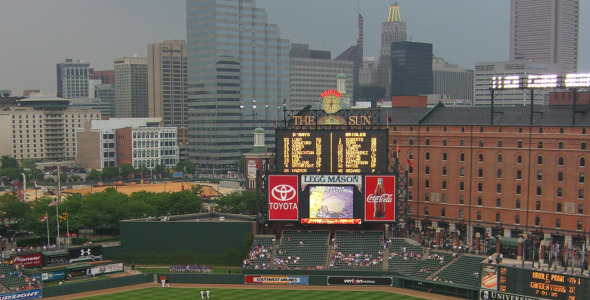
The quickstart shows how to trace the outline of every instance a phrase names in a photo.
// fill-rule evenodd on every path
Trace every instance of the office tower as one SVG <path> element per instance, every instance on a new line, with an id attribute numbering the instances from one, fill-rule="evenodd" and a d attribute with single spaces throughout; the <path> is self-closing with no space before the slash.
<path id="1" fill-rule="evenodd" d="M 190 158 L 203 171 L 236 170 L 241 153 L 252 150 L 253 129 L 258 127 L 273 128 L 276 119 L 282 117 L 283 100 L 289 97 L 289 41 L 280 38 L 278 26 L 267 22 L 267 17 L 264 9 L 256 7 L 253 0 L 188 0 L 186 5 L 187 21 L 189 117 L 189 141 L 191 149 Z M 267 145 L 274 145 L 274 130 L 267 130 Z M 269 153 L 275 149 L 268 148 Z"/>
<path id="2" fill-rule="evenodd" d="M 334 59 L 339 60 L 349 61 L 353 62 L 353 67 L 352 86 L 356 88 L 361 85 L 360 82 L 360 71 L 363 66 L 363 46 L 364 42 L 363 31 L 363 17 L 359 13 L 358 18 L 358 24 L 359 36 L 357 40 L 357 45 L 350 47 Z M 353 94 L 351 90 L 351 95 Z"/>
<path id="3" fill-rule="evenodd" d="M 337 85 L 337 75 L 343 73 L 347 78 L 352 78 L 354 70 L 354 62 L 346 60 L 332 60 L 330 51 L 316 50 L 310 50 L 308 44 L 292 44 L 290 52 L 290 109 L 300 110 L 308 105 L 312 105 L 321 101 L 321 93 L 327 89 L 336 89 Z M 349 95 L 353 94 L 353 84 L 349 79 L 346 89 Z"/>
<path id="4" fill-rule="evenodd" d="M 558 64 L 552 64 L 521 60 L 515 61 L 487 62 L 476 62 L 474 76 L 474 99 L 473 106 L 487 106 L 491 105 L 490 81 L 492 77 L 497 76 L 523 75 L 532 74 L 557 74 L 559 68 Z M 494 106 L 501 106 L 530 105 L 530 98 L 529 93 L 522 90 L 506 90 L 498 92 L 494 95 Z M 540 90 L 534 94 L 534 105 L 547 105 L 549 102 L 549 90 Z"/>
<path id="5" fill-rule="evenodd" d="M 148 117 L 162 117 L 164 126 L 170 126 L 183 127 L 187 126 L 188 115 L 187 112 L 188 108 L 186 100 L 186 88 L 187 56 L 186 41 L 182 40 L 168 40 L 161 43 L 148 44 L 147 48 L 148 58 Z"/>
<path id="6" fill-rule="evenodd" d="M 95 70 L 92 75 L 91 79 L 101 80 L 102 84 L 114 84 L 114 70 L 101 70 L 99 71 Z"/>
<path id="7" fill-rule="evenodd" d="M 57 97 L 68 99 L 77 98 L 88 98 L 88 80 L 91 78 L 93 71 L 90 67 L 90 63 L 79 60 L 75 62 L 71 59 L 66 59 L 65 62 L 59 63 L 56 66 L 57 76 Z"/>
<path id="8" fill-rule="evenodd" d="M 113 117 L 114 115 L 115 92 L 115 88 L 114 84 L 100 84 L 96 85 L 94 98 L 101 99 L 99 100 L 100 106 L 101 115 L 106 116 Z"/>
<path id="9" fill-rule="evenodd" d="M 433 94 L 442 97 L 441 102 L 451 105 L 471 105 L 473 101 L 474 85 L 474 70 L 465 69 L 455 64 L 451 64 L 443 59 L 445 58 L 435 57 L 432 59 L 433 67 Z"/>
<path id="10" fill-rule="evenodd" d="M 560 65 L 559 73 L 577 73 L 578 53 L 579 11 L 579 0 L 511 0 L 510 60 L 526 60 Z"/>
<path id="11" fill-rule="evenodd" d="M 404 42 L 392 42 L 390 55 L 391 59 L 391 83 L 390 88 L 392 96 L 402 96 L 423 95 L 432 94 L 433 90 L 432 57 L 432 44 L 403 41 Z"/>
<path id="12" fill-rule="evenodd" d="M 147 76 L 147 58 L 129 57 L 117 59 L 114 60 L 115 88 L 115 101 L 114 110 L 115 117 L 148 117 Z"/>
<path id="13" fill-rule="evenodd" d="M 391 57 L 390 53 L 391 49 L 391 43 L 396 42 L 407 41 L 406 24 L 402 18 L 399 6 L 396 2 L 395 4 L 390 6 L 388 12 L 386 22 L 383 23 L 381 38 L 381 42 L 380 55 L 378 65 L 377 75 L 378 85 L 385 88 L 385 97 L 389 100 L 392 95 L 391 88 Z"/>

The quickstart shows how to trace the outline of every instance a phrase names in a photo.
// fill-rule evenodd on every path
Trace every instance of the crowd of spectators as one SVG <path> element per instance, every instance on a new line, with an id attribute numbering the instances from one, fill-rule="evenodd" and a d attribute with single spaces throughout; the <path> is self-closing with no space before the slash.
<path id="1" fill-rule="evenodd" d="M 212 271 L 212 267 L 210 266 L 198 265 L 173 265 L 171 266 L 170 267 L 170 272 L 189 273 L 211 273 Z"/>
<path id="2" fill-rule="evenodd" d="M 354 253 L 344 254 L 342 252 L 333 250 L 331 257 L 330 268 L 337 268 L 339 264 L 343 263 L 350 267 L 356 268 L 357 267 L 365 267 L 374 266 L 382 263 L 383 259 L 382 255 L 382 251 L 379 251 L 377 257 L 373 257 L 373 255 L 362 252 L 358 253 Z"/>
<path id="3" fill-rule="evenodd" d="M 242 268 L 265 269 L 267 268 L 270 261 L 273 247 L 272 246 L 276 240 L 273 239 L 271 244 L 266 246 L 261 244 L 254 240 L 253 245 L 250 251 L 247 259 L 244 259 L 243 263 Z"/>

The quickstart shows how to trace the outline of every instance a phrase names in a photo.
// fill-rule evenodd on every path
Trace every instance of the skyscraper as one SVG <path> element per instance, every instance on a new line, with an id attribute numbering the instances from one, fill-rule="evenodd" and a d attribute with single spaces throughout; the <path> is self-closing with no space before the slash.
<path id="1" fill-rule="evenodd" d="M 162 43 L 148 44 L 148 117 L 161 117 L 165 126 L 186 127 L 188 118 L 186 96 L 187 54 L 186 45 L 186 41 L 182 40 L 169 40 Z"/>
<path id="2" fill-rule="evenodd" d="M 391 50 L 390 54 L 391 58 L 391 95 L 396 96 L 425 95 L 432 94 L 433 90 L 432 53 L 432 44 L 404 41 L 402 42 L 393 42 L 391 45 Z"/>
<path id="3" fill-rule="evenodd" d="M 292 44 L 290 52 L 290 109 L 299 110 L 308 105 L 313 105 L 321 100 L 321 93 L 327 89 L 334 89 L 337 85 L 337 75 L 343 73 L 349 78 L 353 77 L 354 61 L 331 59 L 331 51 L 315 50 L 310 50 L 308 44 Z M 346 89 L 349 95 L 354 91 L 352 82 L 349 79 Z"/>
<path id="4" fill-rule="evenodd" d="M 362 15 L 358 14 L 358 26 L 359 34 L 356 46 L 352 46 L 335 58 L 335 60 L 353 61 L 353 71 L 352 84 L 354 88 L 360 87 L 360 71 L 363 67 L 363 59 L 364 39 L 363 30 L 364 24 Z"/>
<path id="5" fill-rule="evenodd" d="M 57 79 L 57 97 L 68 99 L 77 98 L 88 98 L 88 81 L 92 76 L 93 70 L 89 67 L 90 63 L 79 60 L 75 62 L 71 59 L 66 59 L 65 62 L 59 63 L 56 65 Z"/>
<path id="6" fill-rule="evenodd" d="M 115 86 L 115 100 L 114 111 L 115 117 L 121 118 L 124 117 L 148 117 L 147 72 L 147 58 L 126 57 L 114 60 Z"/>
<path id="7" fill-rule="evenodd" d="M 577 73 L 578 53 L 579 0 L 511 0 L 510 60 L 522 60 L 560 64 L 560 73 Z"/>
<path id="8" fill-rule="evenodd" d="M 267 22 L 267 17 L 264 9 L 256 7 L 253 0 L 187 0 L 186 5 L 187 20 L 189 125 L 190 158 L 198 167 L 216 171 L 235 170 L 242 152 L 246 152 L 252 150 L 253 129 L 259 126 L 273 129 L 275 120 L 282 114 L 283 100 L 289 96 L 289 41 L 280 38 L 278 26 Z M 270 134 L 266 135 L 268 145 L 274 145 L 274 131 L 268 130 Z"/>
<path id="9" fill-rule="evenodd" d="M 403 20 L 401 14 L 400 7 L 396 3 L 390 6 L 388 12 L 386 22 L 383 23 L 381 38 L 381 44 L 377 75 L 378 85 L 385 88 L 385 96 L 388 100 L 392 96 L 391 89 L 391 55 L 390 57 L 391 45 L 394 42 L 399 42 L 407 40 L 406 24 Z"/>

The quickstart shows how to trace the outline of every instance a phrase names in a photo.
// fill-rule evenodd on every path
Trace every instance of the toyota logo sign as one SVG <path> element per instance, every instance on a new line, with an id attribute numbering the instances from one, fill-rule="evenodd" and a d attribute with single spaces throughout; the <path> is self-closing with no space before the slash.
<path id="1" fill-rule="evenodd" d="M 269 175 L 268 180 L 268 214 L 269 220 L 299 220 L 299 208 L 298 210 L 299 202 L 298 195 L 299 179 L 298 175 Z"/>
<path id="2" fill-rule="evenodd" d="M 279 201 L 283 201 L 283 202 L 292 200 L 296 195 L 296 189 L 289 185 L 281 184 L 283 185 L 278 185 L 273 188 L 271 192 L 273 197 L 277 200 Z"/>

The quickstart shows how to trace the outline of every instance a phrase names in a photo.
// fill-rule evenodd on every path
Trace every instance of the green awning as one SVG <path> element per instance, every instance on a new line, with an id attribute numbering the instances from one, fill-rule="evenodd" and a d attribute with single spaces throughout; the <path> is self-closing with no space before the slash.
<path id="1" fill-rule="evenodd" d="M 78 264 L 76 265 L 72 265 L 64 267 L 68 270 L 83 269 L 90 267 L 90 265 L 88 264 Z"/>
<path id="2" fill-rule="evenodd" d="M 51 257 L 56 256 L 61 256 L 68 255 L 68 251 L 56 251 L 54 252 L 45 252 L 44 255 L 47 256 Z"/>
<path id="3" fill-rule="evenodd" d="M 510 237 L 501 237 L 501 245 L 504 246 L 514 247 L 518 247 L 518 239 L 520 238 Z"/>

